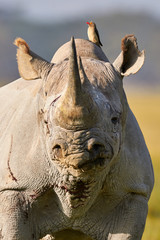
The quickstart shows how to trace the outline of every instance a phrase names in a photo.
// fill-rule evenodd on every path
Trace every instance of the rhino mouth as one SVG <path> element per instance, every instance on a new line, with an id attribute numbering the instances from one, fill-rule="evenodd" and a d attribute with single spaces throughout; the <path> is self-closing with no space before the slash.
<path id="1" fill-rule="evenodd" d="M 86 140 L 81 141 L 81 137 L 77 138 L 71 140 L 72 144 L 68 144 L 71 142 L 62 141 L 61 138 L 54 140 L 50 146 L 50 155 L 55 171 L 54 176 L 57 178 L 54 178 L 54 190 L 57 195 L 59 199 L 60 208 L 68 215 L 73 214 L 71 213 L 75 208 L 77 213 L 81 215 L 81 210 L 86 211 L 92 204 L 94 200 L 98 195 L 101 191 L 104 179 L 108 171 L 109 167 L 114 155 L 114 150 L 111 144 L 104 142 L 101 138 L 100 140 L 96 137 L 88 137 L 89 133 Z M 81 136 L 83 134 L 78 132 L 79 135 Z"/>
<path id="2" fill-rule="evenodd" d="M 88 161 L 83 162 L 83 161 L 78 163 L 80 164 L 77 165 L 78 169 L 82 170 L 83 171 L 95 170 L 96 168 L 96 170 L 100 169 L 100 170 L 106 167 L 112 158 L 113 156 L 113 151 L 109 151 L 111 152 L 106 152 L 99 155 L 94 158 L 92 158 Z"/>
<path id="3" fill-rule="evenodd" d="M 63 182 L 54 185 L 54 189 L 58 196 L 59 196 L 62 203 L 62 205 L 66 203 L 68 204 L 71 209 L 75 209 L 86 204 L 87 201 L 89 201 L 91 196 L 93 192 L 93 188 L 95 187 L 96 183 L 96 181 L 90 180 L 86 181 L 84 180 L 78 179 L 75 177 L 74 176 L 74 180 L 70 182 Z"/>
<path id="4" fill-rule="evenodd" d="M 81 180 L 74 183 L 74 185 L 68 186 L 65 184 L 60 185 L 62 186 L 56 186 L 62 189 L 61 190 L 66 194 L 69 194 L 71 198 L 72 201 L 76 201 L 76 200 L 80 202 L 82 202 L 86 200 L 90 195 L 90 188 L 89 183 L 86 183 Z"/>

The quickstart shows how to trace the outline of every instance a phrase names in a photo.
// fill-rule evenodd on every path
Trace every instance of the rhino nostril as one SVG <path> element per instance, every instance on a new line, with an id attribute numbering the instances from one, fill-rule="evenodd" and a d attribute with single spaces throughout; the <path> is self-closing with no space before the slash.
<path id="1" fill-rule="evenodd" d="M 61 146 L 57 144 L 52 148 L 55 149 L 61 149 Z"/>
<path id="2" fill-rule="evenodd" d="M 53 153 L 54 157 L 59 158 L 63 157 L 62 156 L 62 149 L 60 145 L 58 144 L 56 144 L 53 148 Z"/>
<path id="3" fill-rule="evenodd" d="M 104 156 L 105 154 L 104 153 L 106 152 L 104 144 L 100 142 L 98 142 L 94 139 L 93 139 L 89 141 L 88 146 L 88 150 L 90 154 L 90 158 L 94 161 L 97 159 L 103 159 L 104 161 L 105 156 Z"/>
<path id="4" fill-rule="evenodd" d="M 96 151 L 97 152 L 98 152 L 104 147 L 100 144 L 95 144 L 92 146 L 92 150 Z"/>

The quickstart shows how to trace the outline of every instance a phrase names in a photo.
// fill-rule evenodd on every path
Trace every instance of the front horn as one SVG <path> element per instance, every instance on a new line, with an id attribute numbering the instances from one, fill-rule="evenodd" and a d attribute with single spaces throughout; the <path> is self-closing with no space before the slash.
<path id="1" fill-rule="evenodd" d="M 84 91 L 81 81 L 77 59 L 77 55 L 76 50 L 74 38 L 72 36 L 71 41 L 71 50 L 69 60 L 69 65 L 68 80 L 67 87 L 64 94 L 62 96 L 57 107 L 55 115 L 59 125 L 60 125 L 65 128 L 87 128 L 92 126 L 96 123 L 98 114 L 97 111 L 97 106 L 88 92 Z M 83 76 L 85 82 L 86 76 L 84 73 L 83 67 L 81 62 L 80 67 L 80 69 L 83 75 Z"/>

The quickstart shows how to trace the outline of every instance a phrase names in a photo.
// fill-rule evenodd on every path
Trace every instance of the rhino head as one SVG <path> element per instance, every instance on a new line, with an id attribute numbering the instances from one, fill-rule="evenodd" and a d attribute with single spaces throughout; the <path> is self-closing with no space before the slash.
<path id="1" fill-rule="evenodd" d="M 80 39 L 75 40 L 72 38 L 70 42 L 61 47 L 55 55 L 52 62 L 50 63 L 33 53 L 25 41 L 21 39 L 17 39 L 15 43 L 18 47 L 17 55 L 19 71 L 20 75 L 26 80 L 43 79 L 42 86 L 39 93 L 41 97 L 39 107 L 42 111 L 41 121 L 40 125 L 43 131 L 48 156 L 52 164 L 54 170 L 52 176 L 53 187 L 60 201 L 60 205 L 64 213 L 68 216 L 79 216 L 85 213 L 93 204 L 95 200 L 105 188 L 106 179 L 116 162 L 120 160 L 119 156 L 120 154 L 125 132 L 124 132 L 128 107 L 125 95 L 123 89 L 123 77 L 137 72 L 143 64 L 144 60 L 144 51 L 140 52 L 138 49 L 136 39 L 133 35 L 128 35 L 122 41 L 122 52 L 113 64 L 110 63 L 100 48 L 88 41 Z"/>

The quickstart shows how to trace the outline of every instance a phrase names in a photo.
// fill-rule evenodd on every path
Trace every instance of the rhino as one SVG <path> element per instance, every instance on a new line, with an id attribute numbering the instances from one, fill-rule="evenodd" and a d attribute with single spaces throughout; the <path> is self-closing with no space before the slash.
<path id="1" fill-rule="evenodd" d="M 145 52 L 139 50 L 136 37 L 132 35 L 127 35 L 122 40 L 120 54 L 112 65 L 100 47 L 85 39 L 75 39 L 73 38 L 58 49 L 51 62 L 45 60 L 30 50 L 28 44 L 21 38 L 16 39 L 18 68 L 21 78 L 5 86 L 0 89 L 0 222 L 0 239 L 7 240 L 36 240 L 40 239 L 71 240 L 137 240 L 141 239 L 144 229 L 148 208 L 148 203 L 154 182 L 153 170 L 149 153 L 146 146 L 144 138 L 137 122 L 128 104 L 123 87 L 123 77 L 135 73 L 142 67 L 145 57 Z"/>

